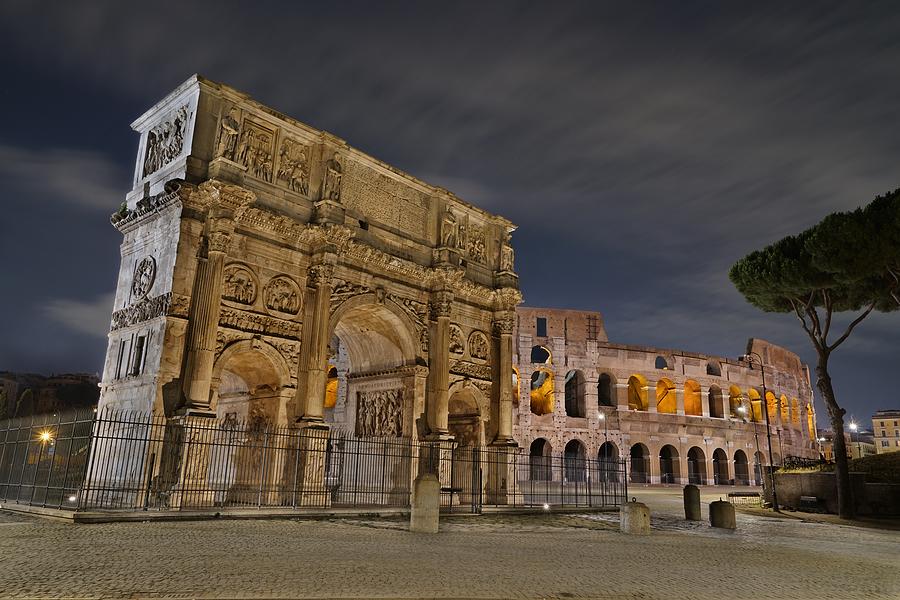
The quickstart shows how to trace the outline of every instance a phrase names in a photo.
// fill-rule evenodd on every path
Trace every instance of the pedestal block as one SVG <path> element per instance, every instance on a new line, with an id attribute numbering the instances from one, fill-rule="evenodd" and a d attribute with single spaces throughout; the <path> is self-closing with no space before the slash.
<path id="1" fill-rule="evenodd" d="M 425 473 L 416 478 L 414 483 L 409 531 L 419 533 L 438 533 L 439 527 L 440 497 L 440 482 L 434 473 Z"/>
<path id="2" fill-rule="evenodd" d="M 650 535 L 650 511 L 648 506 L 633 500 L 632 502 L 623 503 L 620 509 L 620 530 L 624 533 L 636 535 Z"/>
<path id="3" fill-rule="evenodd" d="M 697 486 L 691 484 L 684 486 L 683 492 L 683 496 L 685 519 L 696 521 L 702 520 L 700 498 L 700 492 Z"/>
<path id="4" fill-rule="evenodd" d="M 736 529 L 736 522 L 735 511 L 733 505 L 726 501 L 719 500 L 711 503 L 709 512 L 710 516 L 710 523 L 712 527 L 729 529 L 733 530 Z"/>

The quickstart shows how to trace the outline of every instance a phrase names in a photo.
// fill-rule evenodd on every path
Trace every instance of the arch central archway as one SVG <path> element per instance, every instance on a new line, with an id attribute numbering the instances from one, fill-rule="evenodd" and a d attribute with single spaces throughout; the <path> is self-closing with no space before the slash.
<path id="1" fill-rule="evenodd" d="M 329 382 L 338 381 L 332 409 L 326 409 L 325 418 L 337 431 L 368 437 L 411 437 L 416 433 L 414 407 L 424 408 L 424 398 L 415 399 L 415 395 L 423 393 L 422 386 L 416 384 L 414 370 L 409 368 L 420 362 L 421 349 L 415 327 L 405 312 L 391 301 L 378 301 L 374 294 L 366 294 L 343 301 L 332 314 L 329 325 L 329 370 L 333 365 L 335 373 L 329 378 Z M 449 416 L 449 407 L 442 409 L 445 424 Z"/>

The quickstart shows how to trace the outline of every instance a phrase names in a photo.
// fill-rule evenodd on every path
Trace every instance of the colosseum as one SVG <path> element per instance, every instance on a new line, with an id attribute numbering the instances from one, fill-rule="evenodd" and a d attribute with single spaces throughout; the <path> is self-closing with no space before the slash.
<path id="1" fill-rule="evenodd" d="M 817 457 L 815 415 L 808 368 L 794 352 L 759 339 L 749 339 L 746 354 L 737 359 L 677 350 L 612 343 L 608 339 L 600 312 L 518 307 L 514 341 L 517 401 L 513 416 L 513 438 L 534 457 L 561 454 L 568 457 L 626 458 L 632 484 L 714 484 L 761 485 L 761 465 L 768 464 L 767 432 L 762 399 L 765 395 L 772 440 L 772 464 L 779 465 L 785 456 Z M 765 394 L 758 359 L 765 370 Z"/>

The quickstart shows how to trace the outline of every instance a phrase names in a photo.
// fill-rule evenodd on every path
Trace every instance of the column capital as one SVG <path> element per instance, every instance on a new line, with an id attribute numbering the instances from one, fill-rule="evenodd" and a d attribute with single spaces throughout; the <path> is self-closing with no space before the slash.
<path id="1" fill-rule="evenodd" d="M 333 279 L 335 268 L 332 264 L 323 263 L 311 265 L 307 270 L 307 284 L 309 287 L 318 288 L 327 285 L 331 285 Z"/>
<path id="2" fill-rule="evenodd" d="M 429 306 L 430 320 L 435 321 L 441 317 L 450 317 L 452 309 L 454 295 L 451 291 L 442 290 L 440 291 L 432 292 Z"/>
<path id="3" fill-rule="evenodd" d="M 492 324 L 495 335 L 511 335 L 515 325 L 515 314 L 510 312 L 505 312 L 498 314 L 495 313 Z"/>
<path id="4" fill-rule="evenodd" d="M 206 236 L 207 248 L 207 252 L 214 252 L 227 253 L 231 238 L 231 234 L 225 231 L 218 230 L 216 231 L 212 231 Z"/>

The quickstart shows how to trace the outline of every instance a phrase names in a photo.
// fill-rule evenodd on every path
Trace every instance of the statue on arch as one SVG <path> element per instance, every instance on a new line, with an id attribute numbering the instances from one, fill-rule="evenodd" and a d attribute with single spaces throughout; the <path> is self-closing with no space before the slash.
<path id="1" fill-rule="evenodd" d="M 456 248 L 457 244 L 458 228 L 458 224 L 456 218 L 450 208 L 448 206 L 441 220 L 441 246 L 451 248 Z"/>
<path id="2" fill-rule="evenodd" d="M 341 196 L 342 170 L 342 166 L 339 153 L 335 152 L 332 158 L 326 162 L 325 175 L 323 185 L 322 199 L 340 202 Z"/>

